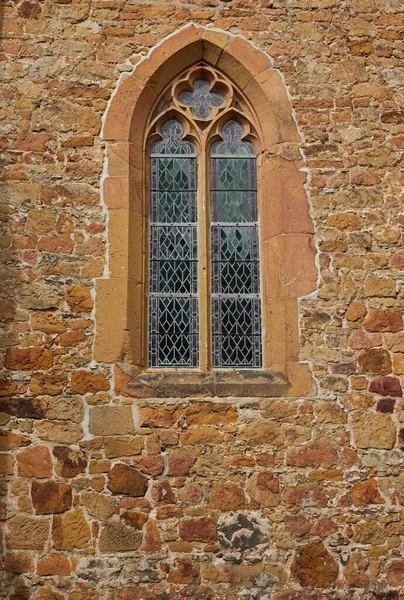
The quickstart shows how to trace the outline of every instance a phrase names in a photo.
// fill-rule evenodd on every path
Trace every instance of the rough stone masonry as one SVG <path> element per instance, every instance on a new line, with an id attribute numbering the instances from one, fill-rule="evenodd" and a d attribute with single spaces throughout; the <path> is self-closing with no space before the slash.
<path id="1" fill-rule="evenodd" d="M 404 598 L 404 403 L 403 399 L 404 365 L 403 294 L 404 6 L 401 0 L 187 0 L 151 2 L 142 0 L 5 0 L 2 7 L 1 151 L 2 281 L 0 290 L 1 344 L 1 513 L 4 557 L 0 597 L 12 600 L 313 600 L 399 600 Z M 242 36 L 271 57 L 283 77 L 302 139 L 309 197 L 318 253 L 319 289 L 299 302 L 300 361 L 310 367 L 314 386 L 300 398 L 133 398 L 124 372 L 112 364 L 94 362 L 94 280 L 105 275 L 108 219 L 100 194 L 105 145 L 101 135 L 102 119 L 122 74 L 129 73 L 153 46 L 190 23 Z"/>

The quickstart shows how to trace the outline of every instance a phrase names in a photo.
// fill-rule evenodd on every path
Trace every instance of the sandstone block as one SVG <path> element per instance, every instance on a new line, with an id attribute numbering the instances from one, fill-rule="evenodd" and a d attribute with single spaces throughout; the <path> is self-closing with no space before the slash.
<path id="1" fill-rule="evenodd" d="M 285 529 L 291 534 L 295 536 L 300 537 L 306 534 L 310 526 L 309 522 L 306 517 L 302 514 L 291 514 L 285 516 L 284 523 Z"/>
<path id="2" fill-rule="evenodd" d="M 334 559 L 327 551 L 322 543 L 310 543 L 297 549 L 293 560 L 291 564 L 291 572 L 294 579 L 304 587 L 312 586 L 320 588 L 325 588 L 332 585 L 336 581 L 339 571 L 338 565 Z"/>
<path id="3" fill-rule="evenodd" d="M 315 535 L 324 538 L 329 536 L 338 531 L 338 525 L 334 520 L 329 517 L 321 517 L 312 527 L 310 531 L 311 535 Z"/>
<path id="4" fill-rule="evenodd" d="M 242 509 L 245 507 L 245 499 L 243 490 L 238 485 L 231 483 L 225 483 L 213 482 L 210 494 L 209 503 L 209 509 L 228 511 Z"/>
<path id="5" fill-rule="evenodd" d="M 179 534 L 182 539 L 193 541 L 209 542 L 215 540 L 217 535 L 216 526 L 216 522 L 214 519 L 207 517 L 203 517 L 199 518 L 191 518 L 180 521 L 179 530 Z"/>
<path id="6" fill-rule="evenodd" d="M 240 429 L 239 438 L 245 442 L 254 446 L 261 445 L 268 445 L 277 446 L 282 445 L 284 436 L 281 428 L 273 422 L 264 422 L 255 422 L 244 425 Z"/>
<path id="7" fill-rule="evenodd" d="M 368 314 L 363 323 L 365 329 L 372 332 L 397 332 L 403 330 L 403 323 L 402 312 L 400 309 L 392 308 L 391 309 L 379 310 L 374 310 Z"/>
<path id="8" fill-rule="evenodd" d="M 24 446 L 28 445 L 29 441 L 27 437 L 15 432 L 6 430 L 2 430 L 4 431 L 0 431 L 0 451 L 5 451 Z"/>
<path id="9" fill-rule="evenodd" d="M 124 464 L 116 464 L 110 471 L 108 475 L 110 479 L 110 482 L 107 487 L 114 493 L 119 494 L 127 494 L 135 497 L 144 496 L 147 490 L 148 483 L 148 479 L 136 469 Z"/>
<path id="10" fill-rule="evenodd" d="M 390 585 L 394 587 L 398 587 L 402 588 L 404 584 L 404 560 L 393 560 L 387 567 L 387 580 Z"/>
<path id="11" fill-rule="evenodd" d="M 67 512 L 60 516 L 56 515 L 53 519 L 52 534 L 54 546 L 56 550 L 61 550 L 70 551 L 74 548 L 81 549 L 86 548 L 91 537 L 91 533 L 90 528 L 82 512 L 76 509 L 75 510 Z"/>
<path id="12" fill-rule="evenodd" d="M 83 437 L 83 431 L 81 426 L 76 423 L 57 421 L 41 421 L 35 424 L 35 433 L 40 439 L 53 442 L 62 443 L 75 443 Z"/>
<path id="13" fill-rule="evenodd" d="M 167 579 L 170 583 L 174 583 L 186 585 L 192 585 L 198 583 L 200 578 L 200 569 L 199 565 L 194 564 L 191 560 L 186 559 L 178 558 L 176 562 L 175 566 L 170 572 Z"/>
<path id="14" fill-rule="evenodd" d="M 121 520 L 110 520 L 101 530 L 99 545 L 99 550 L 102 552 L 123 552 L 133 550 L 137 550 L 141 544 L 142 540 L 142 533 L 126 526 Z"/>
<path id="15" fill-rule="evenodd" d="M 163 428 L 170 427 L 176 423 L 179 418 L 181 413 L 181 409 L 174 405 L 168 405 L 170 406 L 155 407 L 145 406 L 140 408 L 140 425 L 143 426 Z"/>
<path id="16" fill-rule="evenodd" d="M 43 550 L 48 539 L 49 533 L 49 519 L 45 517 L 37 517 L 22 515 L 18 515 L 9 519 L 8 526 L 8 531 L 6 535 L 8 549 L 18 549 Z"/>
<path id="17" fill-rule="evenodd" d="M 131 511 L 127 511 L 121 515 L 122 520 L 129 526 L 135 529 L 141 530 L 148 519 L 148 515 L 144 513 L 140 512 Z"/>
<path id="18" fill-rule="evenodd" d="M 57 458 L 56 471 L 59 476 L 69 478 L 74 478 L 79 474 L 85 472 L 87 465 L 87 460 L 84 453 L 67 446 L 56 446 L 53 450 L 53 454 Z"/>
<path id="19" fill-rule="evenodd" d="M 161 539 L 159 530 L 155 519 L 148 519 L 145 530 L 145 536 L 144 541 L 142 545 L 141 550 L 147 552 L 155 552 L 161 549 Z"/>
<path id="20" fill-rule="evenodd" d="M 86 507 L 89 514 L 96 519 L 103 521 L 111 519 L 115 511 L 116 502 L 115 497 L 83 491 L 81 495 L 81 504 Z"/>
<path id="21" fill-rule="evenodd" d="M 21 574 L 24 573 L 32 573 L 34 570 L 34 563 L 32 559 L 28 554 L 21 552 L 17 552 L 15 553 L 9 553 L 5 555 L 3 565 L 5 573 Z"/>
<path id="22" fill-rule="evenodd" d="M 396 284 L 395 280 L 387 277 L 379 277 L 375 275 L 369 275 L 365 281 L 365 293 L 367 296 L 386 297 L 396 297 Z"/>
<path id="23" fill-rule="evenodd" d="M 390 376 L 381 377 L 372 381 L 369 387 L 369 391 L 375 393 L 385 396 L 389 396 L 402 397 L 402 390 L 400 382 L 398 378 Z"/>
<path id="24" fill-rule="evenodd" d="M 382 337 L 379 333 L 370 334 L 360 328 L 352 333 L 349 339 L 349 347 L 356 349 L 364 349 L 376 347 L 382 345 Z"/>
<path id="25" fill-rule="evenodd" d="M 196 459 L 196 455 L 194 451 L 182 448 L 180 449 L 171 450 L 168 456 L 168 466 L 167 475 L 176 475 L 180 476 L 189 474 L 190 470 L 194 463 Z"/>
<path id="26" fill-rule="evenodd" d="M 360 544 L 369 544 L 376 545 L 384 543 L 384 537 L 383 532 L 379 524 L 375 521 L 361 521 L 354 526 L 353 541 Z"/>
<path id="27" fill-rule="evenodd" d="M 89 288 L 83 285 L 79 284 L 68 287 L 66 300 L 69 305 L 72 312 L 77 313 L 86 313 L 91 312 L 93 306 L 93 302 Z"/>
<path id="28" fill-rule="evenodd" d="M 190 428 L 180 436 L 180 441 L 182 445 L 195 445 L 216 444 L 220 444 L 222 440 L 222 437 L 218 430 L 213 427 L 205 426 L 199 427 L 192 427 Z"/>
<path id="29" fill-rule="evenodd" d="M 305 446 L 288 450 L 287 455 L 287 465 L 301 467 L 317 467 L 328 468 L 336 464 L 338 459 L 338 455 L 335 449 L 330 445 L 323 443 L 314 443 Z"/>
<path id="30" fill-rule="evenodd" d="M 66 556 L 61 554 L 49 554 L 38 561 L 37 565 L 36 574 L 41 577 L 46 576 L 62 576 L 66 577 L 71 575 L 71 566 L 70 562 Z"/>
<path id="31" fill-rule="evenodd" d="M 49 369 L 53 363 L 53 355 L 52 351 L 46 348 L 18 348 L 14 347 L 6 350 L 5 364 L 6 368 L 13 370 L 21 370 L 25 371 Z"/>
<path id="32" fill-rule="evenodd" d="M 277 506 L 280 501 L 279 491 L 280 492 L 279 480 L 268 471 L 262 471 L 264 472 L 255 473 L 248 482 L 247 491 L 251 499 L 258 503 L 260 506 L 269 507 Z"/>
<path id="33" fill-rule="evenodd" d="M 47 418 L 51 420 L 66 420 L 80 423 L 84 417 L 84 411 L 83 400 L 77 396 L 63 396 L 50 400 L 48 407 Z"/>
<path id="34" fill-rule="evenodd" d="M 89 425 L 89 429 L 92 434 L 106 436 L 130 434 L 134 433 L 134 425 L 132 411 L 130 406 L 96 406 L 91 408 L 90 407 Z"/>
<path id="35" fill-rule="evenodd" d="M 124 456 L 131 456 L 140 454 L 142 452 L 144 445 L 144 436 L 131 436 L 129 437 L 107 437 L 104 442 L 105 454 L 107 458 L 114 458 Z"/>
<path id="36" fill-rule="evenodd" d="M 352 495 L 355 505 L 360 506 L 366 506 L 372 504 L 383 504 L 384 501 L 380 494 L 379 489 L 375 480 L 373 479 L 369 479 L 363 482 L 359 482 L 352 487 Z"/>
<path id="37" fill-rule="evenodd" d="M 61 394 L 67 384 L 67 377 L 64 373 L 54 372 L 48 372 L 46 373 L 38 373 L 31 378 L 30 387 L 32 394 L 39 395 L 44 394 L 54 396 Z M 49 417 L 53 419 L 57 417 Z"/>
<path id="38" fill-rule="evenodd" d="M 93 373 L 86 371 L 76 371 L 72 374 L 71 383 L 71 387 L 73 392 L 78 394 L 95 393 L 99 391 L 106 391 L 110 389 L 110 385 L 107 379 L 100 373 Z"/>
<path id="39" fill-rule="evenodd" d="M 367 412 L 357 412 L 353 418 L 353 433 L 355 442 L 358 448 L 364 448 L 391 449 L 394 447 L 396 439 L 396 428 L 390 416 L 386 414 Z"/>
<path id="40" fill-rule="evenodd" d="M 37 514 L 51 514 L 64 512 L 70 509 L 72 504 L 72 492 L 71 487 L 65 484 L 48 481 L 43 483 L 34 481 L 31 486 L 31 497 L 34 508 Z"/>
<path id="41" fill-rule="evenodd" d="M 238 419 L 237 407 L 222 403 L 198 402 L 193 402 L 186 410 L 186 420 L 189 425 L 208 425 L 227 424 L 236 422 Z"/>
<path id="42" fill-rule="evenodd" d="M 392 361 L 389 352 L 383 348 L 373 348 L 367 349 L 359 353 L 358 358 L 358 363 L 362 373 L 371 374 L 389 374 L 392 370 Z"/>

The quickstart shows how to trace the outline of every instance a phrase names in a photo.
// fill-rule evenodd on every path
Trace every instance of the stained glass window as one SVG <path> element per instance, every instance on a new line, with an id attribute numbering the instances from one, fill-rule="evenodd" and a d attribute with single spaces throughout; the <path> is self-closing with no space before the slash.
<path id="1" fill-rule="evenodd" d="M 211 216 L 212 307 L 213 367 L 253 368 L 261 367 L 261 318 L 257 208 L 256 155 L 253 145 L 242 140 L 243 128 L 234 120 L 226 123 L 222 130 L 223 141 L 214 143 L 211 152 Z"/>
<path id="2" fill-rule="evenodd" d="M 151 150 L 151 205 L 150 228 L 150 251 L 149 362 L 151 367 L 198 367 L 199 319 L 198 313 L 197 258 L 197 213 L 196 204 L 197 192 L 196 155 L 194 147 L 189 141 L 183 141 L 184 129 L 177 120 L 168 120 L 162 128 L 163 140 L 154 144 Z"/>

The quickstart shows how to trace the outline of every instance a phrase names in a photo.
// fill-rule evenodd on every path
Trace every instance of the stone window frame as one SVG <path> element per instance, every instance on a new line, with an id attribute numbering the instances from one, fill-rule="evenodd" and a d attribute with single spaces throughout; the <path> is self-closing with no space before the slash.
<path id="1" fill-rule="evenodd" d="M 307 175 L 300 150 L 302 139 L 297 127 L 285 85 L 279 72 L 274 69 L 268 56 L 243 38 L 215 30 L 189 25 L 164 40 L 130 74 L 122 77 L 109 104 L 103 125 L 102 136 L 106 144 L 106 175 L 102 182 L 102 200 L 108 212 L 108 275 L 96 280 L 96 334 L 93 357 L 97 362 L 117 365 L 127 376 L 127 392 L 134 397 L 183 397 L 190 396 L 291 397 L 307 395 L 312 389 L 313 381 L 308 364 L 299 361 L 298 299 L 312 292 L 317 288 L 316 252 L 313 227 L 305 185 Z M 147 326 L 146 288 L 148 284 L 147 263 L 147 218 L 148 208 L 146 130 L 150 114 L 160 95 L 172 80 L 190 67 L 201 62 L 212 66 L 235 83 L 252 105 L 259 121 L 262 147 L 258 157 L 258 210 L 260 217 L 260 246 L 262 281 L 264 363 L 262 369 L 200 372 L 196 370 L 158 372 L 146 369 L 147 355 L 145 345 Z"/>

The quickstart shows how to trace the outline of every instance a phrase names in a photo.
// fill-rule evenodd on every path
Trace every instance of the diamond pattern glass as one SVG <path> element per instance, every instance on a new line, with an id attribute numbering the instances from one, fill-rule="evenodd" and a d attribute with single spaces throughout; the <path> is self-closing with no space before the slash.
<path id="1" fill-rule="evenodd" d="M 194 148 L 190 142 L 181 140 L 184 134 L 183 126 L 177 121 L 169 120 L 162 127 L 163 140 L 154 144 L 151 150 L 151 207 L 150 230 L 150 317 L 149 363 L 151 367 L 167 368 L 172 367 L 198 367 L 199 324 L 198 320 L 196 186 L 196 156 Z"/>
<path id="2" fill-rule="evenodd" d="M 213 344 L 213 366 L 225 368 L 256 368 L 261 366 L 261 318 L 259 256 L 257 210 L 256 157 L 254 147 L 248 142 L 242 141 L 243 129 L 236 121 L 228 121 L 221 130 L 223 141 L 213 144 L 211 152 L 211 183 L 212 221 L 211 225 L 212 255 L 212 322 Z"/>

